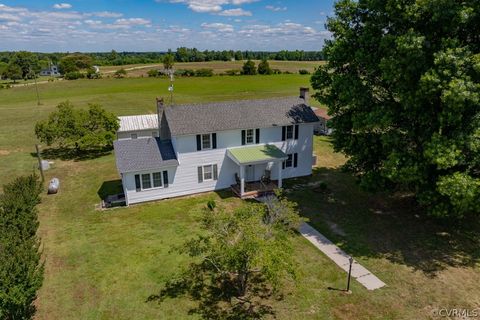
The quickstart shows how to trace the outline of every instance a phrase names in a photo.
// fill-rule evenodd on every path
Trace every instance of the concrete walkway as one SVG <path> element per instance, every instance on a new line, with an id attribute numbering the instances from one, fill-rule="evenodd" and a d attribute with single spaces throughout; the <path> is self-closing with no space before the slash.
<path id="1" fill-rule="evenodd" d="M 301 234 L 328 257 L 344 270 L 348 273 L 349 269 L 349 260 L 350 256 L 348 255 L 330 241 L 307 223 L 303 223 L 299 230 Z M 357 278 L 355 279 L 369 290 L 376 290 L 386 285 L 384 283 L 365 268 L 359 264 L 354 260 L 352 267 L 352 277 Z"/>

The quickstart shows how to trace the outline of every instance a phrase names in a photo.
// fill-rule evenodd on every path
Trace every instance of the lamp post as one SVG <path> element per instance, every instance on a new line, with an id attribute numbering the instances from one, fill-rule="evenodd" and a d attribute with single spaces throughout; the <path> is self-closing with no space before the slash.
<path id="1" fill-rule="evenodd" d="M 349 264 L 350 262 L 349 267 L 348 278 L 346 292 L 349 293 L 350 293 L 350 285 L 351 275 L 352 265 L 354 260 L 353 257 L 350 257 L 349 260 Z"/>

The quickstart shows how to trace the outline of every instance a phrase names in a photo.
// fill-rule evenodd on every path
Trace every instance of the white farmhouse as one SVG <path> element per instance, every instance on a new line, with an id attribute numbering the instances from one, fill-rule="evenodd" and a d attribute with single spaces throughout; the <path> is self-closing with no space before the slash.
<path id="1" fill-rule="evenodd" d="M 49 76 L 56 77 L 61 76 L 57 65 L 49 64 L 48 68 L 44 69 L 41 70 L 40 73 L 41 76 Z"/>
<path id="2" fill-rule="evenodd" d="M 114 146 L 117 167 L 121 177 L 127 205 L 142 202 L 230 188 L 239 196 L 243 198 L 255 196 L 282 186 L 282 179 L 310 175 L 315 159 L 313 155 L 313 131 L 318 118 L 308 105 L 308 89 L 302 88 L 299 97 L 197 104 L 165 106 L 162 99 L 157 99 L 158 114 L 120 117 L 120 126 Z"/>

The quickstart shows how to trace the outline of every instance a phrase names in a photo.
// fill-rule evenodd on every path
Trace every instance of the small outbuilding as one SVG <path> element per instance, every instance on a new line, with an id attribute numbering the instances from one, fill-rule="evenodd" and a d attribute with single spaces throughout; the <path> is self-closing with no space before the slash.
<path id="1" fill-rule="evenodd" d="M 317 122 L 314 128 L 314 133 L 316 134 L 325 135 L 329 135 L 332 133 L 332 129 L 328 127 L 328 121 L 332 118 L 328 114 L 326 109 L 319 108 L 315 108 L 314 112 L 317 116 L 319 118 L 319 122 Z"/>

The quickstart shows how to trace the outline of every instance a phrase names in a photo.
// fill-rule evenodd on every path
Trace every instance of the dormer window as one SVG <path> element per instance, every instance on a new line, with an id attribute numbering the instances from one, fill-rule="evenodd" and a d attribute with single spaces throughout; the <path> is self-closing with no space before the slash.
<path id="1" fill-rule="evenodd" d="M 217 138 L 216 133 L 211 133 L 207 134 L 200 134 L 196 135 L 197 151 L 213 149 L 217 149 Z"/>
<path id="2" fill-rule="evenodd" d="M 133 133 L 131 135 L 131 139 L 137 139 L 138 138 L 137 134 Z"/>
<path id="3" fill-rule="evenodd" d="M 255 133 L 254 129 L 247 129 L 246 132 L 246 144 L 253 144 L 255 140 L 254 137 L 255 137 Z"/>
<path id="4" fill-rule="evenodd" d="M 202 134 L 202 149 L 211 149 L 211 134 Z"/>
<path id="5" fill-rule="evenodd" d="M 293 125 L 288 125 L 290 126 L 286 126 L 286 139 L 293 139 Z"/>

